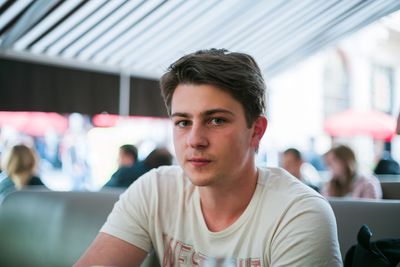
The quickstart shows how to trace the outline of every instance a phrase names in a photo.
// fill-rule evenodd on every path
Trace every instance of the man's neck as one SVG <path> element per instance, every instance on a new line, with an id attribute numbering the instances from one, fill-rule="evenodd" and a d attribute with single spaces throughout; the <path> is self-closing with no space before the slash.
<path id="1" fill-rule="evenodd" d="M 210 231 L 215 232 L 221 231 L 233 224 L 243 213 L 249 204 L 256 189 L 258 174 L 257 170 L 254 166 L 254 169 L 244 177 L 241 177 L 227 185 L 220 185 L 213 187 L 199 187 L 201 206 L 204 219 Z"/>

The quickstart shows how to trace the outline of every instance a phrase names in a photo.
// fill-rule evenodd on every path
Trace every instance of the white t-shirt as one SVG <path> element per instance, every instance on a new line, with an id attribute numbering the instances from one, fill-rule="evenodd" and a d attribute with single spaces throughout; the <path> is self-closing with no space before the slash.
<path id="1" fill-rule="evenodd" d="M 248 206 L 239 219 L 227 228 L 218 232 L 212 232 L 208 230 L 202 214 L 198 189 L 188 180 L 180 166 L 158 168 L 142 176 L 123 193 L 113 209 L 101 231 L 121 239 L 147 251 L 154 248 L 162 266 L 199 266 L 206 258 L 228 258 L 236 261 L 236 266 L 311 266 L 342 266 L 338 242 L 335 218 L 329 203 L 320 195 L 300 182 L 285 171 L 278 168 L 259 169 L 259 175 L 256 190 Z"/>

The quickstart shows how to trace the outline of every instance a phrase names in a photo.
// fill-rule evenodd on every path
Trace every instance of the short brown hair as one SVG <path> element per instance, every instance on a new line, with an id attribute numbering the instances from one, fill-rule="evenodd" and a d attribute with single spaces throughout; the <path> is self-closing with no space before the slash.
<path id="1" fill-rule="evenodd" d="M 294 148 L 290 148 L 286 149 L 283 153 L 284 155 L 288 155 L 289 154 L 293 155 L 294 158 L 299 161 L 299 160 L 303 160 L 302 154 L 301 153 L 298 149 Z"/>
<path id="2" fill-rule="evenodd" d="M 234 98 L 241 103 L 244 109 L 248 127 L 250 127 L 257 118 L 265 112 L 265 96 L 266 86 L 259 67 L 253 58 L 249 55 L 242 53 L 230 52 L 224 49 L 212 49 L 208 50 L 201 50 L 184 56 L 171 65 L 166 73 L 161 77 L 160 84 L 163 97 L 169 114 L 171 114 L 171 103 L 173 94 L 176 88 L 180 84 L 190 84 L 201 85 L 206 84 L 213 85 L 229 93 Z"/>

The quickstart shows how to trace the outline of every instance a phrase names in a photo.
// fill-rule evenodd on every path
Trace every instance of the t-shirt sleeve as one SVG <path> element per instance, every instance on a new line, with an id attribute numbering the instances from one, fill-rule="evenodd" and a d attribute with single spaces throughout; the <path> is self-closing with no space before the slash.
<path id="1" fill-rule="evenodd" d="M 333 267 L 342 266 L 342 262 L 338 243 L 336 221 L 332 209 L 325 199 L 318 197 L 308 197 L 298 200 L 291 206 L 290 206 L 278 227 L 272 242 L 271 251 L 271 267 L 294 266 Z"/>
<path id="2" fill-rule="evenodd" d="M 146 174 L 135 182 L 122 194 L 109 215 L 106 222 L 100 230 L 100 231 L 116 237 L 134 245 L 148 252 L 151 250 L 152 246 L 151 239 L 149 233 L 149 209 L 150 202 L 147 195 L 151 173 Z"/>

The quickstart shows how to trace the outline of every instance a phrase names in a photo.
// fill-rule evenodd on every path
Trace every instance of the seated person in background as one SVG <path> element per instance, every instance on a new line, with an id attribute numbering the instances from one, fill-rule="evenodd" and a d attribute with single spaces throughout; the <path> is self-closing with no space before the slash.
<path id="1" fill-rule="evenodd" d="M 7 194 L 16 190 L 20 190 L 27 186 L 39 185 L 42 186 L 44 185 L 38 177 L 34 175 L 35 169 L 37 164 L 36 160 L 36 156 L 32 149 L 24 145 L 16 145 L 6 154 L 3 160 L 3 168 L 4 172 L 1 173 L 0 178 L 0 202 Z"/>
<path id="2" fill-rule="evenodd" d="M 398 163 L 393 159 L 389 151 L 384 151 L 374 170 L 374 173 L 378 175 L 399 175 L 400 173 L 400 167 Z"/>
<path id="3" fill-rule="evenodd" d="M 289 148 L 283 152 L 282 161 L 282 167 L 290 173 L 301 181 L 315 190 L 318 191 L 318 186 L 320 179 L 318 172 L 312 165 L 304 161 L 300 152 L 300 151 L 294 148 Z"/>
<path id="4" fill-rule="evenodd" d="M 132 171 L 132 167 L 137 163 L 138 155 L 138 150 L 134 145 L 126 144 L 119 147 L 118 162 L 118 171 L 114 172 L 109 181 L 105 186 L 116 187 L 126 187 L 130 185 L 128 182 L 124 183 L 124 181 L 128 179 L 131 175 Z"/>
<path id="5" fill-rule="evenodd" d="M 132 184 L 135 180 L 145 173 L 154 168 L 161 166 L 168 165 L 172 165 L 172 156 L 168 150 L 164 148 L 156 148 L 147 156 L 145 160 L 139 161 L 135 164 L 130 166 L 122 166 L 116 173 L 115 172 L 108 183 L 104 186 L 109 187 L 127 187 Z"/>
<path id="6" fill-rule="evenodd" d="M 119 148 L 118 163 L 119 168 L 124 167 L 130 167 L 134 165 L 137 161 L 138 156 L 138 152 L 137 148 L 133 145 L 129 144 L 124 144 L 126 145 L 123 145 Z"/>
<path id="7" fill-rule="evenodd" d="M 154 249 L 162 266 L 205 266 L 207 260 L 226 258 L 236 266 L 294 266 L 333 267 L 342 265 L 338 242 L 335 218 L 328 202 L 320 195 L 279 168 L 257 168 L 255 161 L 256 152 L 267 126 L 267 121 L 263 113 L 265 109 L 265 85 L 260 69 L 252 57 L 246 54 L 213 49 L 186 55 L 170 66 L 167 73 L 162 76 L 160 83 L 163 96 L 173 124 L 173 137 L 176 155 L 180 166 L 158 168 L 142 176 L 122 194 L 96 239 L 75 266 L 105 265 L 110 266 L 139 266 L 150 250 Z"/>
<path id="8" fill-rule="evenodd" d="M 161 166 L 165 166 L 172 165 L 173 157 L 171 153 L 165 148 L 156 148 L 149 154 L 143 162 L 143 165 L 149 170 L 160 167 Z"/>
<path id="9" fill-rule="evenodd" d="M 378 199 L 382 198 L 382 191 L 379 180 L 374 175 L 362 175 L 357 172 L 357 163 L 355 155 L 352 149 L 344 145 L 339 145 L 329 150 L 325 155 L 325 160 L 328 168 L 331 172 L 332 177 L 325 185 L 321 193 L 327 197 L 343 197 L 366 198 Z"/>

